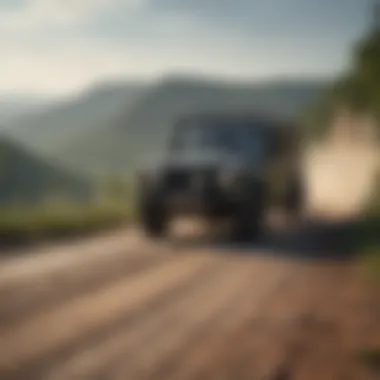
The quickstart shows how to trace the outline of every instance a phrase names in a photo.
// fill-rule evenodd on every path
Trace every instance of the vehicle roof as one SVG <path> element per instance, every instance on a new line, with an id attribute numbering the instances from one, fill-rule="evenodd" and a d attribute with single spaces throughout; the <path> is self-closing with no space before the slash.
<path id="1" fill-rule="evenodd" d="M 248 122 L 260 122 L 269 127 L 279 128 L 284 127 L 295 127 L 296 123 L 283 117 L 275 116 L 272 114 L 254 111 L 256 112 L 202 112 L 184 115 L 179 121 L 179 124 L 190 120 L 194 120 L 219 122 L 237 122 L 241 121 Z"/>

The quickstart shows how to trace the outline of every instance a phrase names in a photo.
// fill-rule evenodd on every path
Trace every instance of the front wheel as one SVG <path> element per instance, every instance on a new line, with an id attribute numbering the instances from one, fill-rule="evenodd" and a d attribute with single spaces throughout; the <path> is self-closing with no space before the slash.
<path id="1" fill-rule="evenodd" d="M 262 232 L 263 228 L 263 221 L 266 207 L 265 206 L 265 200 L 264 194 L 259 194 L 254 198 L 249 197 L 249 198 L 246 202 L 242 202 L 236 210 L 233 216 L 232 224 L 232 228 L 231 235 L 234 240 L 243 241 L 253 241 L 257 240 L 260 236 Z"/>
<path id="2" fill-rule="evenodd" d="M 247 216 L 249 215 L 236 215 L 232 223 L 232 227 L 231 236 L 233 240 L 242 241 L 253 241 L 257 240 L 260 235 L 262 227 L 261 220 L 258 216 L 253 215 Z"/>
<path id="3" fill-rule="evenodd" d="M 159 207 L 150 205 L 142 206 L 141 215 L 141 221 L 142 227 L 146 235 L 150 237 L 156 238 L 165 236 L 167 232 L 168 227 L 168 223 L 166 214 L 162 208 L 163 207 Z"/>
<path id="4" fill-rule="evenodd" d="M 285 209 L 288 214 L 295 217 L 301 217 L 304 207 L 304 200 L 305 196 L 304 191 L 304 187 L 302 181 L 299 179 L 293 181 L 287 192 L 285 203 Z"/>

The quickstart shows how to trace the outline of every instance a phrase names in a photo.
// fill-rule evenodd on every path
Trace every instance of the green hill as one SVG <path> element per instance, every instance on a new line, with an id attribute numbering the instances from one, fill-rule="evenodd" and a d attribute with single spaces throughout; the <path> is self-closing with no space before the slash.
<path id="1" fill-rule="evenodd" d="M 90 184 L 79 176 L 46 161 L 29 152 L 17 144 L 5 138 L 0 138 L 0 203 L 21 202 L 35 202 L 44 200 L 48 197 L 57 196 L 73 199 L 86 199 L 90 193 Z"/>
<path id="2" fill-rule="evenodd" d="M 9 132 L 12 137 L 31 149 L 48 156 L 54 156 L 58 149 L 64 146 L 68 146 L 72 143 L 82 138 L 86 139 L 90 135 L 94 133 L 99 129 L 106 127 L 115 114 L 127 109 L 141 93 L 143 86 L 142 84 L 118 84 L 110 83 L 95 86 L 87 91 L 85 93 L 56 104 L 48 109 L 41 112 L 30 115 L 14 124 Z"/>
<path id="3" fill-rule="evenodd" d="M 54 97 L 39 95 L 14 94 L 0 93 L 0 129 L 8 128 L 23 118 L 26 118 L 52 106 L 57 99 Z"/>

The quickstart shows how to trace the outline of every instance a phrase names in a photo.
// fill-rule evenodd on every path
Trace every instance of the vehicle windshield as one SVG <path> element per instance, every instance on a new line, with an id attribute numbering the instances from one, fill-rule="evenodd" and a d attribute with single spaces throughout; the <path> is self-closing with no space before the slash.
<path id="1" fill-rule="evenodd" d="M 235 123 L 198 123 L 192 122 L 178 128 L 174 137 L 172 147 L 176 151 L 182 151 L 207 150 L 214 149 L 226 151 L 233 154 L 242 155 L 258 158 L 262 158 L 268 153 L 268 135 L 265 131 L 265 127 L 261 125 L 252 125 L 252 123 L 241 124 Z"/>

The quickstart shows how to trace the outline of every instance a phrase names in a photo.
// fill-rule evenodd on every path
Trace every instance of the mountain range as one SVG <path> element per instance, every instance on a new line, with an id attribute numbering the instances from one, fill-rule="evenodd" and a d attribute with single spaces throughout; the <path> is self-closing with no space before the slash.
<path id="1" fill-rule="evenodd" d="M 58 102 L 48 107 L 18 119 L 6 132 L 9 139 L 41 157 L 47 162 L 54 162 L 61 166 L 70 170 L 74 169 L 84 174 L 131 173 L 142 160 L 158 158 L 162 153 L 173 126 L 177 119 L 183 115 L 203 111 L 244 111 L 257 109 L 285 118 L 297 118 L 301 110 L 325 90 L 328 81 L 320 80 L 275 80 L 258 83 L 240 83 L 185 76 L 168 76 L 153 82 L 116 82 L 96 85 L 78 96 Z"/>
<path id="2" fill-rule="evenodd" d="M 46 95 L 22 94 L 0 94 L 0 130 L 6 129 L 33 114 L 42 112 L 52 106 L 57 100 L 57 98 Z"/>

